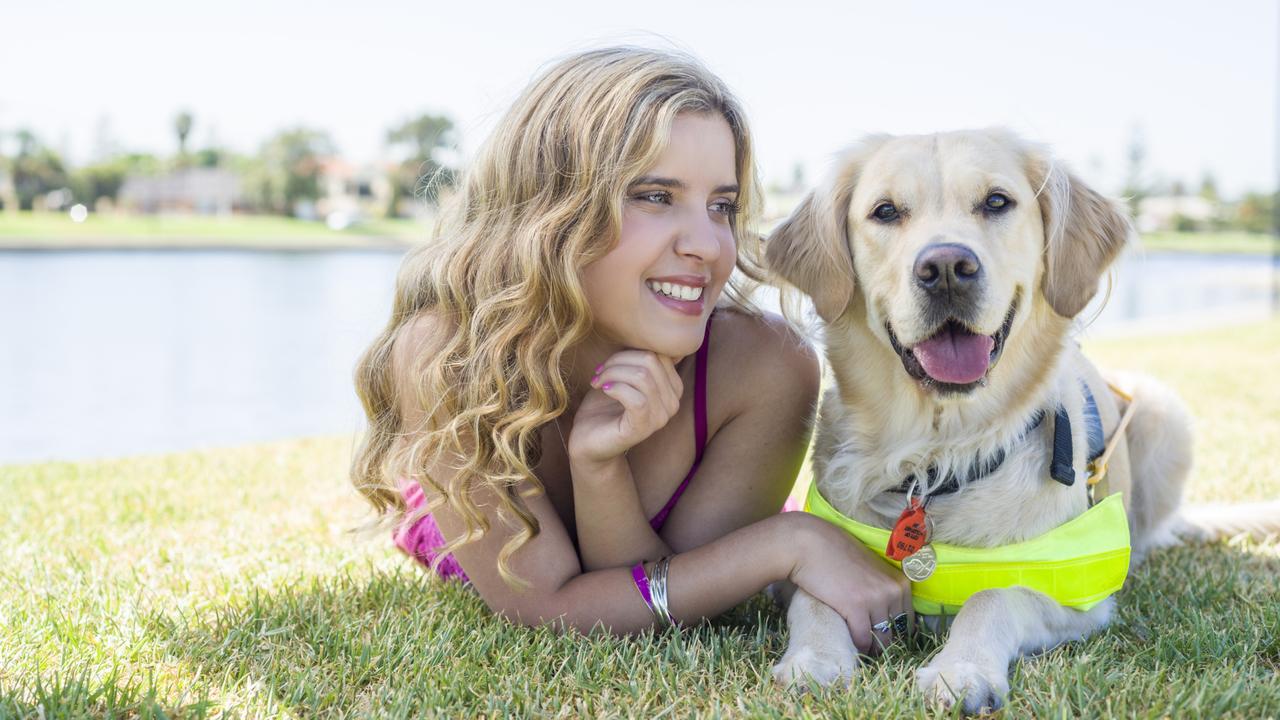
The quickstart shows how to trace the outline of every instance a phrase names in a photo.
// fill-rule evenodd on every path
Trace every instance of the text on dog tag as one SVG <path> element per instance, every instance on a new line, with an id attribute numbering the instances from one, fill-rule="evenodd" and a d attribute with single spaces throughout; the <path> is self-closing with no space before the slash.
<path id="1" fill-rule="evenodd" d="M 917 499 L 912 498 L 906 508 L 896 522 L 890 536 L 886 554 L 890 559 L 901 561 L 917 552 L 928 543 L 928 528 L 925 510 Z"/>

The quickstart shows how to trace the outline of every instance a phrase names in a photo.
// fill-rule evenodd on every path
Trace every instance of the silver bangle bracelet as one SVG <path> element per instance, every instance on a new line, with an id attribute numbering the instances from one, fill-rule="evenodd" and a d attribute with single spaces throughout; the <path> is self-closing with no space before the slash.
<path id="1" fill-rule="evenodd" d="M 653 602 L 652 609 L 658 627 L 663 628 L 670 626 L 673 622 L 668 605 L 667 581 L 670 561 L 670 555 L 661 559 L 655 563 L 652 573 L 648 578 Z"/>

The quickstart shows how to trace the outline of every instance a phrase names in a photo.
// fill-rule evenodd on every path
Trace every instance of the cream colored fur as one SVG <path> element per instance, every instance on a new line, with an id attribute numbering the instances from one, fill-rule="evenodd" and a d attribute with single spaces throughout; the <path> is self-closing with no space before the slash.
<path id="1" fill-rule="evenodd" d="M 777 274 L 812 297 L 824 323 L 825 350 L 834 382 L 822 400 L 813 458 L 815 481 L 836 510 L 863 522 L 889 528 L 904 506 L 904 495 L 886 491 L 931 466 L 961 472 L 977 457 L 1004 447 L 1008 458 L 997 471 L 952 495 L 938 496 L 929 506 L 936 541 L 969 546 L 997 546 L 1038 536 L 1087 510 L 1085 426 L 1080 382 L 1089 384 L 1109 438 L 1123 409 L 1101 373 L 1083 356 L 1072 336 L 1073 319 L 1096 293 L 1099 280 L 1127 242 L 1130 226 L 1118 208 L 1055 164 L 1043 150 L 999 129 L 904 137 L 874 136 L 847 155 L 831 183 L 813 193 L 767 240 L 768 261 Z M 921 692 L 946 706 L 961 700 L 967 711 L 998 707 L 1008 688 L 1008 665 L 1015 657 L 1089 635 L 1109 621 L 1113 599 L 1085 613 L 1066 608 L 1034 590 L 1012 588 L 985 591 L 971 598 L 954 619 L 946 645 L 916 677 Z M 1262 534 L 1280 529 L 1280 512 L 1247 528 L 1228 517 L 1193 525 L 1177 511 L 1191 463 L 1191 421 L 1176 395 L 1150 378 L 1118 375 L 1111 378 L 1135 396 L 1136 415 L 1110 463 L 1106 490 L 1123 493 L 1131 522 L 1134 565 L 1150 550 L 1193 530 L 1200 538 L 1241 528 Z M 986 285 L 974 330 L 994 335 L 1012 306 L 1015 313 L 1002 353 L 979 388 L 944 396 L 911 378 L 890 342 L 886 324 L 907 348 L 932 333 L 912 283 L 912 261 L 924 246 L 939 242 L 961 243 L 981 259 Z M 824 685 L 849 679 L 860 662 L 839 615 L 799 590 L 788 608 L 791 643 L 774 672 L 779 683 Z M 1029 418 L 1038 408 L 1051 412 L 1060 404 L 1068 409 L 1074 431 L 1076 483 L 1069 487 L 1051 480 L 1052 421 L 1021 438 Z M 974 209 L 997 186 L 1017 204 L 997 222 Z M 905 221 L 887 226 L 869 216 L 878 202 L 887 198 L 911 210 Z"/>

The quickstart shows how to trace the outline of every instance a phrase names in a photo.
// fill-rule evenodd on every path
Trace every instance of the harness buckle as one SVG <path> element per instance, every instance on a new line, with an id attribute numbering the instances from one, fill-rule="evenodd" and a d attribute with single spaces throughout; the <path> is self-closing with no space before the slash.
<path id="1" fill-rule="evenodd" d="M 1106 461 L 1100 462 L 1095 461 L 1088 464 L 1088 469 L 1090 473 L 1086 483 L 1091 487 L 1097 484 L 1106 477 L 1108 469 Z"/>

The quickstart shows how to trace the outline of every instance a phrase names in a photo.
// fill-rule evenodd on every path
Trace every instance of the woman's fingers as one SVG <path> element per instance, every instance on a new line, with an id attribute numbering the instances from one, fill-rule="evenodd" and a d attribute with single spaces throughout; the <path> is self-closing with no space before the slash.
<path id="1" fill-rule="evenodd" d="M 650 367 L 615 363 L 606 365 L 602 371 L 593 378 L 592 385 L 602 389 L 606 385 L 620 382 L 624 382 L 643 394 L 654 409 L 661 409 L 665 411 L 665 419 L 670 419 L 679 409 L 679 396 L 670 385 L 661 367 Z"/>
<path id="2" fill-rule="evenodd" d="M 855 647 L 863 654 L 869 654 L 875 643 L 871 622 L 865 610 L 858 608 L 845 618 Z"/>
<path id="3" fill-rule="evenodd" d="M 895 623 L 895 635 L 910 634 L 914 631 L 915 616 L 911 593 L 911 582 L 904 575 L 898 579 L 899 587 L 898 599 L 893 611 L 893 619 L 905 614 L 905 626 Z M 901 632 L 905 629 L 905 633 Z"/>
<path id="4" fill-rule="evenodd" d="M 628 350 L 613 354 L 601 367 L 601 372 L 615 366 L 627 366 L 642 369 L 648 373 L 655 383 L 655 387 L 670 390 L 670 396 L 678 403 L 679 399 L 683 393 L 683 385 L 671 359 L 649 351 Z"/>
<path id="5" fill-rule="evenodd" d="M 588 393 L 575 416 L 568 444 L 572 456 L 582 462 L 615 458 L 668 424 L 680 407 L 682 387 L 672 365 L 654 353 L 645 351 L 622 351 L 611 356 L 598 367 L 590 382 L 591 388 L 601 391 Z"/>
<path id="6" fill-rule="evenodd" d="M 886 646 L 901 635 L 907 634 L 912 626 L 913 621 L 910 597 L 910 581 L 898 572 L 886 571 L 878 602 L 872 605 L 876 610 L 872 613 L 873 629 L 882 646 Z M 905 614 L 906 628 L 899 627 L 895 619 Z"/>
<path id="7" fill-rule="evenodd" d="M 872 625 L 875 641 L 874 651 L 883 651 L 894 639 L 893 623 L 892 619 L 897 613 L 892 605 L 886 605 L 880 609 L 872 612 L 873 621 Z"/>
<path id="8" fill-rule="evenodd" d="M 602 383 L 600 390 L 607 396 L 619 402 L 623 407 L 627 415 L 635 416 L 646 416 L 650 409 L 649 404 L 649 398 L 641 391 L 626 382 L 615 380 Z"/>

